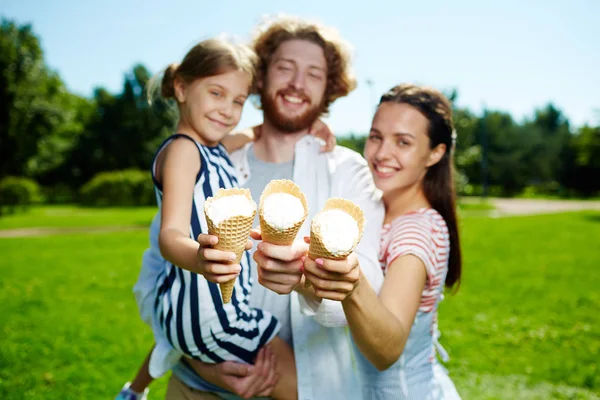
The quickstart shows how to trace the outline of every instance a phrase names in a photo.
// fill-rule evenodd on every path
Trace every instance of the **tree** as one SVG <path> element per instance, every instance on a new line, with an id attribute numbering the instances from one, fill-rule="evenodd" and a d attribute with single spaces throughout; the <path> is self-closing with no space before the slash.
<path id="1" fill-rule="evenodd" d="M 337 144 L 351 149 L 359 153 L 359 154 L 363 154 L 366 141 L 366 134 L 359 135 L 361 134 L 350 133 L 349 135 L 342 136 L 337 138 Z"/>
<path id="2" fill-rule="evenodd" d="M 536 153 L 530 164 L 532 178 L 536 181 L 541 182 L 547 182 L 558 181 L 563 173 L 564 164 L 563 151 L 568 145 L 571 138 L 570 128 L 568 121 L 561 111 L 557 109 L 554 105 L 548 104 L 545 108 L 536 110 L 532 121 L 525 121 L 524 127 L 528 134 L 535 136 L 539 139 L 540 143 L 537 144 Z"/>
<path id="3" fill-rule="evenodd" d="M 32 176 L 56 165 L 67 150 L 73 137 L 81 131 L 82 125 L 77 122 L 78 115 L 74 103 L 85 104 L 84 100 L 69 94 L 59 76 L 45 65 L 40 44 L 30 25 L 18 26 L 13 22 L 3 19 L 0 28 L 0 178 L 7 175 L 25 175 Z"/>
<path id="4" fill-rule="evenodd" d="M 146 89 L 151 75 L 144 66 L 137 65 L 125 77 L 122 93 L 116 96 L 101 88 L 96 89 L 94 95 L 95 111 L 86 126 L 85 131 L 77 140 L 70 157 L 61 174 L 70 179 L 71 185 L 78 186 L 87 181 L 99 172 L 133 168 L 148 170 L 158 145 L 172 132 L 176 120 L 172 105 L 158 98 L 150 107 L 147 100 Z"/>
<path id="5" fill-rule="evenodd" d="M 594 127 L 586 125 L 579 129 L 577 133 L 572 137 L 570 143 L 563 152 L 566 166 L 563 178 L 563 184 L 568 188 L 574 190 L 578 193 L 587 196 L 598 195 L 600 191 L 600 126 Z"/>

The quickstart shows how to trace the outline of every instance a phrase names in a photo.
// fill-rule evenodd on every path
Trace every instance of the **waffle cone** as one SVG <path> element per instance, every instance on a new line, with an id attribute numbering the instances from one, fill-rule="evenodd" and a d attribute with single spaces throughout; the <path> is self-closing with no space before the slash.
<path id="1" fill-rule="evenodd" d="M 220 250 L 233 252 L 237 256 L 234 262 L 240 264 L 251 229 L 253 224 L 256 211 L 250 216 L 235 216 L 228 218 L 221 222 L 218 226 L 211 220 L 206 211 L 213 201 L 222 197 L 233 195 L 243 195 L 252 201 L 250 193 L 248 189 L 235 188 L 231 189 L 219 189 L 214 197 L 209 197 L 205 203 L 205 215 L 208 227 L 208 233 L 216 236 L 220 239 L 214 248 Z M 221 291 L 223 302 L 228 303 L 231 299 L 236 279 L 219 284 Z"/>
<path id="2" fill-rule="evenodd" d="M 231 300 L 236 280 L 236 278 L 234 278 L 234 279 L 227 282 L 221 283 L 219 283 L 220 291 L 221 289 L 222 300 L 224 304 L 229 303 Z"/>
<path id="3" fill-rule="evenodd" d="M 280 180 L 272 180 L 265 188 L 261 195 L 259 210 L 259 218 L 262 237 L 263 241 L 279 245 L 288 245 L 292 244 L 296 237 L 298 232 L 305 220 L 308 214 L 308 206 L 305 196 L 297 185 L 293 181 L 282 179 Z M 267 223 L 264 217 L 264 200 L 270 195 L 275 193 L 286 193 L 295 196 L 300 200 L 304 208 L 304 214 L 302 219 L 292 226 L 283 230 L 275 228 Z"/>
<path id="4" fill-rule="evenodd" d="M 335 254 L 329 251 L 324 244 L 319 228 L 319 226 L 313 223 L 311 226 L 309 251 L 308 255 L 312 260 L 319 258 L 338 260 L 345 259 L 354 249 L 362 237 L 364 228 L 364 214 L 361 208 L 353 202 L 349 200 L 341 198 L 331 198 L 326 202 L 324 207 L 321 212 L 334 209 L 338 209 L 347 213 L 354 218 L 357 223 L 359 232 L 357 239 L 352 247 L 349 251 Z"/>

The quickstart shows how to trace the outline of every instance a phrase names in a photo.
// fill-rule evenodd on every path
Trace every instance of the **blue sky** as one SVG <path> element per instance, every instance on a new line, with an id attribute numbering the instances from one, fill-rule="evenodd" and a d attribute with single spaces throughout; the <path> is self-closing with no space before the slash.
<path id="1" fill-rule="evenodd" d="M 534 0 L 472 1 L 400 1 L 361 1 L 352 6 L 349 0 L 305 0 L 301 1 L 267 0 L 162 1 L 104 0 L 85 1 L 75 0 L 2 0 L 0 15 L 22 24 L 30 22 L 40 38 L 48 65 L 58 72 L 70 90 L 89 97 L 95 87 L 102 86 L 115 93 L 120 91 L 124 75 L 135 63 L 142 63 L 153 73 L 171 63 L 179 61 L 195 42 L 222 32 L 247 37 L 262 15 L 284 13 L 313 18 L 335 27 L 354 47 L 354 68 L 360 85 L 347 97 L 335 103 L 327 120 L 336 133 L 366 132 L 370 124 L 375 98 L 397 83 L 412 82 L 431 85 L 443 90 L 455 88 L 459 91 L 459 104 L 478 112 L 484 107 L 508 111 L 518 120 L 532 115 L 534 110 L 551 101 L 565 113 L 574 125 L 600 121 L 600 0 L 549 1 Z M 247 126 L 261 121 L 260 113 L 248 103 L 239 126 Z"/>

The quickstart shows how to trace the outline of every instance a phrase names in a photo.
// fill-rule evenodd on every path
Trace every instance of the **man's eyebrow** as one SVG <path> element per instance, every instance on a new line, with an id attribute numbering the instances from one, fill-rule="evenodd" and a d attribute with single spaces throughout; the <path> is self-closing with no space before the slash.
<path id="1" fill-rule="evenodd" d="M 297 65 L 297 62 L 293 59 L 283 56 L 284 57 L 279 56 L 281 57 L 275 59 L 274 62 L 280 62 L 280 61 L 292 63 L 292 64 Z M 309 68 L 314 69 L 316 69 L 320 71 L 324 71 L 327 69 L 326 68 L 316 65 L 312 64 L 314 65 L 310 65 Z"/>

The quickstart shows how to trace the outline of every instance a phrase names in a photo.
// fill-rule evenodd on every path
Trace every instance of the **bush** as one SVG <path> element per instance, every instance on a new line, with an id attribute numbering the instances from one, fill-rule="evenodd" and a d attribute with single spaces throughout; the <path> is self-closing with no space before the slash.
<path id="1" fill-rule="evenodd" d="M 74 189 L 65 184 L 60 183 L 55 185 L 49 186 L 42 187 L 43 199 L 44 204 L 66 204 L 75 202 L 76 198 L 76 194 Z"/>
<path id="2" fill-rule="evenodd" d="M 0 215 L 3 210 L 10 214 L 16 212 L 18 208 L 25 210 L 32 204 L 39 201 L 40 197 L 40 190 L 39 186 L 34 180 L 23 177 L 16 177 L 8 176 L 0 181 Z"/>
<path id="3" fill-rule="evenodd" d="M 152 205 L 156 204 L 154 186 L 149 173 L 138 170 L 131 169 L 121 171 L 105 172 L 97 174 L 80 189 L 80 201 L 83 205 L 104 207 L 107 206 L 137 206 Z"/>

